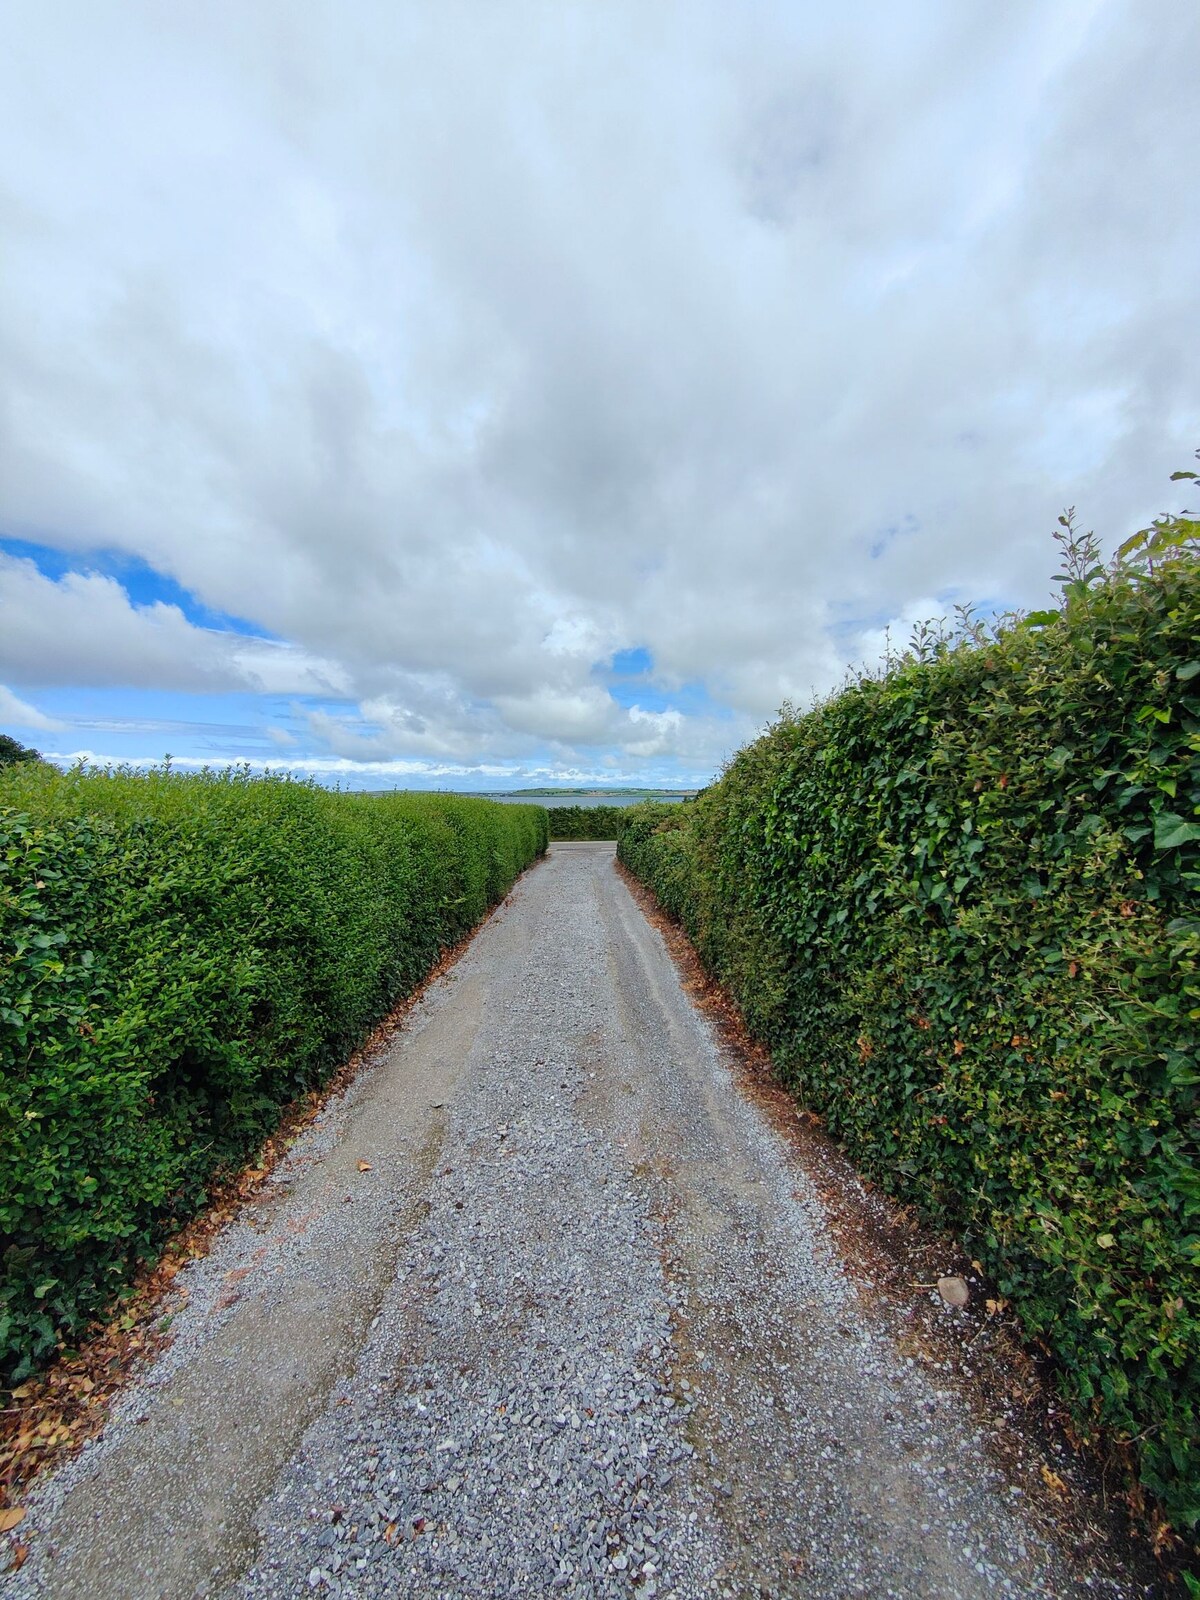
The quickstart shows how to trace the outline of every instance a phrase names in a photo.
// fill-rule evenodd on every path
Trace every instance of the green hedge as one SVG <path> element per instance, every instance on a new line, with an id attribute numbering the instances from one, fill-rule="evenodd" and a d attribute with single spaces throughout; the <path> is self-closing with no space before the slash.
<path id="1" fill-rule="evenodd" d="M 106 1307 L 140 1260 L 151 1258 L 167 1233 L 202 1206 L 212 1182 L 244 1161 L 277 1123 L 281 1106 L 327 1077 L 396 1001 L 414 988 L 445 948 L 467 933 L 547 844 L 544 809 L 441 796 L 333 794 L 302 783 L 246 777 L 62 773 L 24 763 L 0 774 L 0 1372 L 16 1382 Z"/>
<path id="2" fill-rule="evenodd" d="M 597 806 L 589 807 L 570 805 L 547 808 L 549 817 L 550 839 L 557 840 L 606 841 L 619 839 L 622 829 L 626 808 L 615 806 Z"/>
<path id="3" fill-rule="evenodd" d="M 687 926 L 707 966 L 729 987 L 799 1099 L 819 1110 L 867 1174 L 955 1230 L 1017 1308 L 1029 1336 L 1047 1346 L 1079 1425 L 1129 1443 L 1142 1477 L 1177 1526 L 1194 1527 L 1200 1514 L 1200 1175 L 1197 1168 L 1200 1020 L 1200 568 L 1193 553 L 1168 551 L 1159 562 L 1109 571 L 1075 562 L 1062 611 L 953 641 L 926 638 L 918 651 L 800 716 L 790 714 L 735 758 L 721 780 L 685 810 L 641 806 L 628 813 L 619 856 Z"/>

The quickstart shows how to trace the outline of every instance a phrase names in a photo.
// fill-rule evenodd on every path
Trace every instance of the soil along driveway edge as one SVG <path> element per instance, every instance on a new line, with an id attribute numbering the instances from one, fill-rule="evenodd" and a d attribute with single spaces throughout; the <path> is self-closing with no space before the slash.
<path id="1" fill-rule="evenodd" d="M 190 1291 L 174 1346 L 122 1397 L 103 1436 L 31 1498 L 21 1533 L 31 1553 L 7 1592 L 62 1597 L 636 1595 L 966 1596 L 1144 1594 L 1131 1577 L 1080 1566 L 1046 1540 L 992 1468 L 959 1400 L 901 1354 L 859 1300 L 835 1254 L 812 1188 L 763 1114 L 742 1097 L 662 944 L 613 870 L 611 845 L 559 844 L 486 925 L 457 965 L 424 996 L 397 1040 L 300 1141 L 255 1206 L 177 1280 Z"/>

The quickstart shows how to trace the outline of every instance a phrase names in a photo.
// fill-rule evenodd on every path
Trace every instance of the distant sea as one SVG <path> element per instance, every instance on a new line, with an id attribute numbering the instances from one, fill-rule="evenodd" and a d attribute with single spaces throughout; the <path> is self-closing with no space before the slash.
<path id="1" fill-rule="evenodd" d="M 691 797 L 693 791 L 639 791 L 617 790 L 609 792 L 590 791 L 582 794 L 564 792 L 556 793 L 528 793 L 494 792 L 482 796 L 504 803 L 536 804 L 551 808 L 568 806 L 591 807 L 611 806 L 627 807 L 649 799 L 665 803 L 677 803 Z"/>

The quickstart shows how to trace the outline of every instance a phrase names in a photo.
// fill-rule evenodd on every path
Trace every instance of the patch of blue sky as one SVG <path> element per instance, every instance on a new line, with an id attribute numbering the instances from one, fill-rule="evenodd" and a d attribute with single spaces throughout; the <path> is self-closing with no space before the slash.
<path id="1" fill-rule="evenodd" d="M 669 687 L 654 679 L 655 662 L 651 651 L 644 645 L 616 651 L 608 663 L 597 663 L 592 671 L 603 680 L 611 700 L 625 708 L 635 707 L 648 712 L 677 711 L 688 717 L 719 717 L 733 714 L 713 697 L 705 683 L 696 680 Z"/>
<path id="2" fill-rule="evenodd" d="M 42 714 L 62 724 L 60 729 L 41 732 L 35 742 L 39 748 L 67 756 L 84 749 L 120 761 L 157 761 L 168 755 L 211 760 L 216 764 L 250 755 L 282 757 L 305 741 L 308 733 L 306 714 L 327 707 L 323 700 L 246 693 L 189 694 L 167 691 L 75 687 L 43 690 L 35 698 Z"/>
<path id="3" fill-rule="evenodd" d="M 651 673 L 654 669 L 654 660 L 650 651 L 644 645 L 616 652 L 611 659 L 608 670 L 619 677 L 639 676 Z"/>
<path id="4" fill-rule="evenodd" d="M 244 618 L 208 607 L 178 582 L 137 557 L 110 550 L 70 552 L 27 540 L 0 536 L 0 553 L 31 561 L 45 577 L 57 582 L 70 573 L 97 574 L 113 579 L 120 584 L 135 606 L 145 606 L 161 603 L 176 606 L 189 622 L 198 627 L 234 633 L 247 637 L 272 639 L 276 637 L 256 623 Z"/>
<path id="5" fill-rule="evenodd" d="M 717 717 L 732 714 L 713 698 L 704 683 L 698 681 L 681 683 L 677 688 L 667 689 L 643 680 L 619 680 L 608 685 L 608 693 L 615 702 L 625 708 L 637 707 L 644 711 L 653 712 L 677 711 L 688 717 Z"/>

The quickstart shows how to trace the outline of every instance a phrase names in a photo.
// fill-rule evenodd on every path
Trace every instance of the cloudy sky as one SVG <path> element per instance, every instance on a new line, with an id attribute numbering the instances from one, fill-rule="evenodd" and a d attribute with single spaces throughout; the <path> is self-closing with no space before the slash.
<path id="1" fill-rule="evenodd" d="M 1187 0 L 711 0 L 255 0 L 7 0 L 0 23 L 0 728 L 59 757 L 266 762 L 360 783 L 476 787 L 545 782 L 701 783 L 787 699 L 803 705 L 912 622 L 969 599 L 994 610 L 1046 601 L 1056 513 L 1072 502 L 1108 545 L 1180 499 L 1168 477 L 1200 444 L 1199 9 Z"/>

